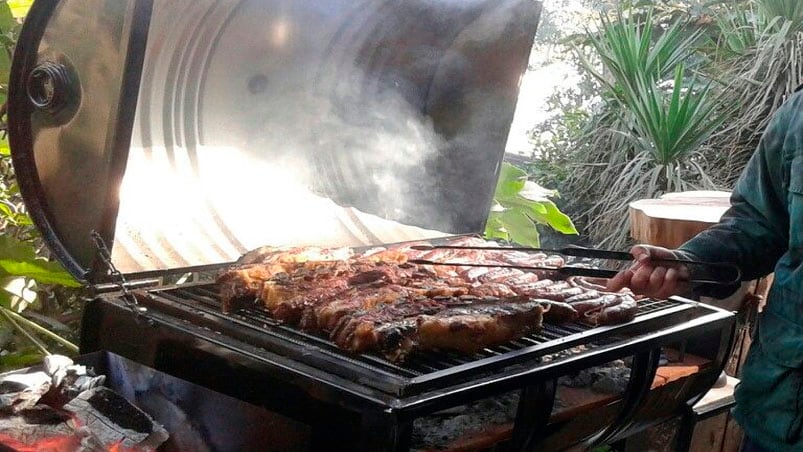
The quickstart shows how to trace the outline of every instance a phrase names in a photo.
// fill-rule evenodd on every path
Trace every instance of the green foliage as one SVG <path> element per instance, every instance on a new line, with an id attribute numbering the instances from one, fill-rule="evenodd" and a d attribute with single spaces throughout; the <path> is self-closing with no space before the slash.
<path id="1" fill-rule="evenodd" d="M 20 19 L 24 17 L 33 2 L 32 0 L 9 0 L 5 1 L 0 1 L 0 104 L 5 105 L 8 91 L 8 80 L 10 79 L 11 61 L 14 47 L 22 25 Z M 4 132 L 0 138 L 0 157 L 10 155 L 10 150 L 6 134 Z M 5 116 L 5 110 L 4 108 L 0 116 Z"/>
<path id="2" fill-rule="evenodd" d="M 600 24 L 601 30 L 599 34 L 588 32 L 588 39 L 604 69 L 611 77 L 603 76 L 594 64 L 590 63 L 581 51 L 579 55 L 583 68 L 596 77 L 603 85 L 625 103 L 632 102 L 631 94 L 637 93 L 639 84 L 648 84 L 663 80 L 672 74 L 677 66 L 689 57 L 695 41 L 699 38 L 700 33 L 696 32 L 687 36 L 679 21 L 673 24 L 656 38 L 654 36 L 656 25 L 653 20 L 652 10 L 648 10 L 647 16 L 643 20 L 637 15 L 625 16 L 622 10 L 617 10 L 616 19 L 612 20 L 604 15 L 600 16 Z"/>
<path id="3" fill-rule="evenodd" d="M 25 277 L 42 284 L 57 284 L 68 287 L 80 287 L 79 283 L 56 262 L 48 261 L 36 255 L 35 249 L 31 243 L 26 243 L 8 236 L 0 236 L 0 276 Z"/>
<path id="4" fill-rule="evenodd" d="M 777 18 L 782 20 L 773 23 L 773 27 L 779 30 L 787 24 L 794 31 L 798 31 L 803 29 L 803 4 L 798 0 L 757 0 L 758 6 L 763 16 L 771 21 Z"/>
<path id="5" fill-rule="evenodd" d="M 595 85 L 571 88 L 572 95 L 583 101 L 552 104 L 561 114 L 534 128 L 536 135 L 551 130 L 546 139 L 534 139 L 537 162 L 531 165 L 539 181 L 548 181 L 562 192 L 566 210 L 582 227 L 596 246 L 623 247 L 627 241 L 629 201 L 658 196 L 668 191 L 730 188 L 755 149 L 769 118 L 803 80 L 803 2 L 795 0 L 734 0 L 653 2 L 600 0 L 601 18 L 582 35 L 570 38 L 576 50 L 576 61 L 583 73 L 593 78 Z"/>
<path id="6" fill-rule="evenodd" d="M 42 355 L 54 350 L 64 353 L 76 353 L 78 348 L 60 334 L 73 332 L 61 321 L 73 317 L 74 305 L 79 304 L 74 289 L 80 285 L 59 264 L 48 259 L 46 250 L 24 207 L 10 160 L 10 149 L 4 132 L 0 141 L 0 237 L 0 370 L 30 365 L 41 360 Z M 5 120 L 5 108 L 13 49 L 21 27 L 21 20 L 30 8 L 32 1 L 0 1 L 0 101 L 3 105 L 0 119 Z M 33 321 L 29 317 L 45 324 L 45 327 Z"/>
<path id="7" fill-rule="evenodd" d="M 4 2 L 7 3 L 12 14 L 14 18 L 19 19 L 23 19 L 27 14 L 30 8 L 33 4 L 35 0 L 8 0 Z M 16 40 L 13 41 L 16 42 Z"/>
<path id="8" fill-rule="evenodd" d="M 528 176 L 525 171 L 508 163 L 503 163 L 497 185 L 494 200 L 494 205 L 490 213 L 485 232 L 486 237 L 514 242 L 524 246 L 540 247 L 540 236 L 536 225 L 547 225 L 564 234 L 577 234 L 577 230 L 569 217 L 562 213 L 549 198 L 557 196 L 556 192 L 542 188 L 534 182 L 527 180 Z"/>
<path id="9" fill-rule="evenodd" d="M 728 185 L 733 184 L 755 149 L 759 139 L 771 116 L 803 80 L 803 3 L 779 0 L 744 0 L 719 10 L 720 18 L 716 23 L 717 46 L 704 49 L 713 63 L 705 69 L 715 76 L 723 87 L 719 92 L 723 102 L 735 108 L 728 119 L 709 145 L 713 148 L 728 150 L 715 177 Z M 737 17 L 740 38 L 734 38 L 734 27 L 729 23 L 733 17 Z M 742 51 L 734 52 L 734 48 L 738 49 L 744 44 Z"/>
<path id="10" fill-rule="evenodd" d="M 639 198 L 656 197 L 669 191 L 717 187 L 708 173 L 708 158 L 701 147 L 725 121 L 728 112 L 715 100 L 710 81 L 702 83 L 687 67 L 687 62 L 696 65 L 695 50 L 703 35 L 702 31 L 678 20 L 667 23 L 656 22 L 652 8 L 642 11 L 616 9 L 612 16 L 601 15 L 598 32 L 587 32 L 586 47 L 576 47 L 580 67 L 599 82 L 601 98 L 598 110 L 589 114 L 587 123 L 571 141 L 570 159 L 574 164 L 562 190 L 574 201 L 570 211 L 585 223 L 593 243 L 621 249 L 627 241 L 628 203 Z"/>
<path id="11" fill-rule="evenodd" d="M 729 59 L 741 56 L 755 49 L 758 42 L 761 38 L 762 30 L 767 29 L 763 14 L 758 14 L 752 3 L 741 5 L 732 3 L 724 6 L 714 18 L 715 27 L 709 38 L 712 42 L 710 55 L 715 59 Z"/>

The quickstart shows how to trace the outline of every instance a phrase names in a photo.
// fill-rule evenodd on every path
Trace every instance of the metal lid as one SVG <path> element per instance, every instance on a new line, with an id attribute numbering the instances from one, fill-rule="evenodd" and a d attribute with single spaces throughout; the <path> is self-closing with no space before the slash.
<path id="1" fill-rule="evenodd" d="M 120 1 L 112 0 L 37 0 L 28 17 L 15 55 L 10 92 L 10 136 L 14 162 L 28 207 L 52 250 L 72 273 L 82 279 L 102 279 L 90 233 L 97 230 L 112 245 L 112 261 L 124 273 L 139 273 L 231 262 L 247 250 L 265 245 L 359 246 L 482 231 L 486 220 L 517 98 L 520 78 L 526 67 L 541 5 L 531 0 L 327 0 L 241 0 L 237 1 L 189 0 Z"/>

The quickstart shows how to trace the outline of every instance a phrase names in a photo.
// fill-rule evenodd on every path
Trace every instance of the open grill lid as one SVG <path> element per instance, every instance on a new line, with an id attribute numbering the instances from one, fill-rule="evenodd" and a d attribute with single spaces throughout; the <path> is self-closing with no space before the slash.
<path id="1" fill-rule="evenodd" d="M 14 59 L 9 99 L 9 129 L 14 163 L 28 208 L 52 251 L 77 278 L 93 281 L 105 277 L 90 235 L 97 230 L 112 247 L 112 261 L 123 273 L 140 273 L 226 263 L 258 245 L 354 246 L 369 245 L 482 231 L 486 220 L 517 99 L 519 80 L 526 67 L 541 7 L 534 0 L 128 0 L 36 0 L 26 21 Z"/>

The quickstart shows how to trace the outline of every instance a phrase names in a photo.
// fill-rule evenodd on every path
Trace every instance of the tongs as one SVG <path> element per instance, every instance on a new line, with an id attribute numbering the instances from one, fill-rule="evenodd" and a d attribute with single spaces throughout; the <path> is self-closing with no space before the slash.
<path id="1" fill-rule="evenodd" d="M 651 262 L 657 264 L 664 264 L 685 265 L 689 272 L 689 277 L 686 282 L 694 284 L 731 285 L 738 284 L 741 280 L 741 270 L 733 263 L 716 263 L 695 261 L 683 259 L 658 259 L 652 258 Z M 454 249 L 484 250 L 489 251 L 511 251 L 538 252 L 548 254 L 559 254 L 567 256 L 624 261 L 633 261 L 633 256 L 627 252 L 595 249 L 573 246 L 557 249 L 547 249 L 527 247 L 475 246 L 447 245 L 415 245 L 410 248 L 417 250 Z M 410 263 L 426 265 L 502 268 L 551 271 L 566 276 L 583 276 L 603 278 L 612 278 L 621 270 L 602 269 L 567 265 L 560 267 L 547 267 L 507 264 L 494 264 L 451 262 L 440 262 L 423 259 L 410 259 Z"/>

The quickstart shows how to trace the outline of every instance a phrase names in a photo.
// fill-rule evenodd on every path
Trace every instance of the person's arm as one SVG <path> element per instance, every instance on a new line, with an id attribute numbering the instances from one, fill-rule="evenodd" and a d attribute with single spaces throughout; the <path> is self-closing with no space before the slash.
<path id="1" fill-rule="evenodd" d="M 800 101 L 797 96 L 794 102 L 790 102 L 774 117 L 763 136 L 757 149 L 738 181 L 731 197 L 731 207 L 723 216 L 720 223 L 701 233 L 681 246 L 679 250 L 690 254 L 699 260 L 711 262 L 730 262 L 738 265 L 743 273 L 743 280 L 752 280 L 772 272 L 775 264 L 787 249 L 789 222 L 786 204 L 786 188 L 783 182 L 784 166 L 783 146 L 787 131 L 795 116 L 793 109 Z"/>

